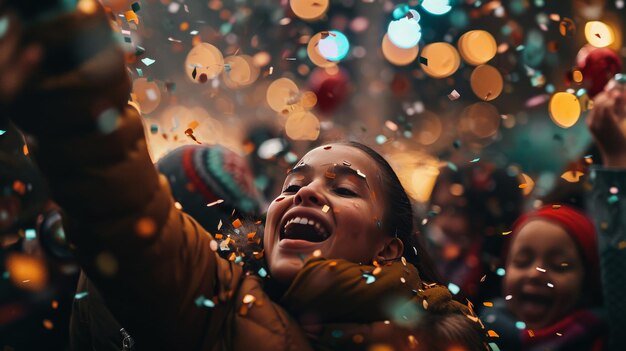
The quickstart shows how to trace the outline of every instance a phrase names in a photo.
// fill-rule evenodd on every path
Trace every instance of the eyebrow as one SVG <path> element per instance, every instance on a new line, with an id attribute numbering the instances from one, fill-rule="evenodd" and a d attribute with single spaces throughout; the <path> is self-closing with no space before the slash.
<path id="1" fill-rule="evenodd" d="M 359 183 L 364 184 L 367 189 L 371 191 L 371 189 L 365 175 L 358 170 L 351 167 L 345 165 L 335 164 L 327 164 L 330 165 L 325 172 L 325 177 L 333 179 L 337 176 L 349 176 L 347 175 L 355 176 L 359 181 Z M 286 179 L 293 175 L 302 174 L 306 176 L 311 174 L 314 170 L 312 166 L 306 164 L 302 164 L 295 167 L 288 171 Z"/>

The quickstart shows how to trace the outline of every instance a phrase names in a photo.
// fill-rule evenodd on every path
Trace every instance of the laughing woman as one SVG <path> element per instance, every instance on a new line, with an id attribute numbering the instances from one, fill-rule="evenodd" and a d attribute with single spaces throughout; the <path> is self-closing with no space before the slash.
<path id="1" fill-rule="evenodd" d="M 426 253 L 414 243 L 411 205 L 393 170 L 383 158 L 362 144 L 340 142 L 309 151 L 287 176 L 282 194 L 268 207 L 264 238 L 264 253 L 271 280 L 247 273 L 236 261 L 219 258 L 217 242 L 197 222 L 175 207 L 166 179 L 159 176 L 150 160 L 139 113 L 127 104 L 129 85 L 122 55 L 114 44 L 91 47 L 64 61 L 65 56 L 73 53 L 53 49 L 69 47 L 88 38 L 107 38 L 110 33 L 104 14 L 96 7 L 84 6 L 51 24 L 55 30 L 40 30 L 38 47 L 18 45 L 12 39 L 19 38 L 19 26 L 14 25 L 0 43 L 9 58 L 27 55 L 28 61 L 2 63 L 1 74 L 12 79 L 2 81 L 2 115 L 9 115 L 37 141 L 37 161 L 48 179 L 56 200 L 67 213 L 67 231 L 84 270 L 100 291 L 109 308 L 134 339 L 137 350 L 327 350 L 368 349 L 373 345 L 386 345 L 397 350 L 432 347 L 427 342 L 430 330 L 445 336 L 435 341 L 444 347 L 457 345 L 469 350 L 483 349 L 480 324 L 469 307 L 454 301 L 446 288 L 438 285 Z M 441 325 L 451 326 L 442 332 Z"/>

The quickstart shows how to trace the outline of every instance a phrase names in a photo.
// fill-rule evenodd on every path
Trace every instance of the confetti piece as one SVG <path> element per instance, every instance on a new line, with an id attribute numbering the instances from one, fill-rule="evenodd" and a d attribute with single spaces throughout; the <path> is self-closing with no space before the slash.
<path id="1" fill-rule="evenodd" d="M 243 300 L 242 300 L 244 304 L 248 304 L 252 303 L 256 301 L 256 297 L 250 294 L 246 294 L 243 298 Z"/>
<path id="2" fill-rule="evenodd" d="M 199 307 L 204 307 L 211 308 L 215 307 L 215 303 L 212 300 L 208 299 L 201 295 L 195 300 L 195 304 Z"/>
<path id="3" fill-rule="evenodd" d="M 460 291 L 460 287 L 457 285 L 453 283 L 449 283 L 448 286 L 448 290 L 454 295 L 458 294 Z"/>
<path id="4" fill-rule="evenodd" d="M 536 270 L 540 272 L 545 273 L 547 272 L 547 270 L 539 267 L 536 267 Z"/>
<path id="5" fill-rule="evenodd" d="M 376 279 L 373 275 L 367 273 L 363 273 L 362 276 L 362 277 L 366 279 L 366 284 L 368 284 L 368 285 L 373 283 L 377 280 Z"/>
<path id="6" fill-rule="evenodd" d="M 617 203 L 619 200 L 618 196 L 616 195 L 611 195 L 608 199 L 608 203 L 611 204 Z"/>
<path id="7" fill-rule="evenodd" d="M 568 182 L 573 183 L 580 181 L 581 176 L 585 175 L 584 174 L 583 172 L 577 171 L 567 171 L 561 175 L 561 178 Z"/>
<path id="8" fill-rule="evenodd" d="M 263 278 L 265 278 L 267 276 L 267 272 L 264 268 L 260 268 L 258 271 L 258 275 Z"/>
<path id="9" fill-rule="evenodd" d="M 493 302 L 483 302 L 483 306 L 488 307 L 493 307 Z"/>
<path id="10" fill-rule="evenodd" d="M 500 337 L 499 336 L 496 332 L 492 330 L 488 330 L 488 336 L 496 338 Z"/>
<path id="11" fill-rule="evenodd" d="M 25 232 L 25 239 L 28 241 L 36 239 L 36 230 L 31 228 L 32 229 L 26 229 Z"/>
<path id="12" fill-rule="evenodd" d="M 137 15 L 134 11 L 130 10 L 132 11 L 127 11 L 124 13 L 124 17 L 126 18 L 129 23 L 132 22 L 136 23 L 134 24 L 139 24 L 139 19 Z"/>
<path id="13" fill-rule="evenodd" d="M 88 292 L 78 292 L 80 293 L 76 293 L 74 297 L 77 301 L 78 300 L 82 299 L 88 295 Z"/>
<path id="14" fill-rule="evenodd" d="M 506 274 L 506 270 L 503 268 L 499 268 L 496 270 L 496 274 L 499 276 L 504 276 Z"/>
<path id="15" fill-rule="evenodd" d="M 453 101 L 458 99 L 460 96 L 460 94 L 455 90 L 453 90 L 448 96 L 449 100 Z"/>
<path id="16" fill-rule="evenodd" d="M 535 335 L 533 330 L 529 330 L 527 331 L 529 336 L 532 337 L 536 336 Z"/>
<path id="17" fill-rule="evenodd" d="M 5 134 L 7 132 L 4 130 L 0 130 L 0 136 Z"/>
<path id="18" fill-rule="evenodd" d="M 502 232 L 502 236 L 503 235 L 505 236 L 510 234 L 513 232 L 511 231 L 505 231 L 507 232 Z"/>
<path id="19" fill-rule="evenodd" d="M 218 205 L 224 202 L 224 200 L 222 199 L 218 199 L 220 200 L 217 200 L 208 204 L 207 203 L 207 207 L 211 207 L 217 205 Z"/>
<path id="20" fill-rule="evenodd" d="M 220 220 L 217 227 L 217 230 L 220 230 L 222 226 L 223 225 L 222 220 Z"/>
<path id="21" fill-rule="evenodd" d="M 508 295 L 505 297 L 505 301 L 506 299 L 507 301 L 512 299 L 513 296 L 512 295 Z"/>
<path id="22" fill-rule="evenodd" d="M 50 330 L 54 328 L 54 325 L 51 320 L 45 319 L 44 318 L 43 323 L 44 328 Z"/>
<path id="23" fill-rule="evenodd" d="M 471 159 L 470 163 L 475 163 L 481 160 L 479 159 L 481 158 L 476 158 L 472 160 Z"/>
<path id="24" fill-rule="evenodd" d="M 494 351 L 500 351 L 500 350 L 497 344 L 492 342 L 487 344 L 489 344 L 491 350 Z"/>
<path id="25" fill-rule="evenodd" d="M 135 12 L 139 12 L 141 8 L 140 4 L 137 2 L 136 2 L 131 5 L 131 9 Z"/>
<path id="26" fill-rule="evenodd" d="M 157 61 L 150 58 L 145 58 L 140 61 L 146 66 L 149 66 L 155 63 Z"/>
<path id="27" fill-rule="evenodd" d="M 558 333 L 557 331 L 556 335 L 560 337 L 563 335 L 562 333 Z"/>
<path id="28" fill-rule="evenodd" d="M 526 324 L 525 323 L 521 321 L 517 321 L 515 324 L 516 328 L 520 330 L 522 330 L 526 328 Z"/>
<path id="29" fill-rule="evenodd" d="M 547 283 L 547 286 L 551 288 L 554 288 L 554 285 L 551 283 Z"/>
<path id="30" fill-rule="evenodd" d="M 0 39 L 4 37 L 8 31 L 10 22 L 9 19 L 9 17 L 5 15 L 0 18 Z"/>
<path id="31" fill-rule="evenodd" d="M 321 250 L 318 249 L 314 251 L 312 255 L 314 256 L 312 257 L 320 257 L 322 253 Z"/>

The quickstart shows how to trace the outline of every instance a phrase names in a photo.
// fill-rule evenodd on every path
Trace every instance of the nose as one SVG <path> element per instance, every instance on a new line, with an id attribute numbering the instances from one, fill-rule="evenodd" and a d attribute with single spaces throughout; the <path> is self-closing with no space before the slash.
<path id="1" fill-rule="evenodd" d="M 314 182 L 300 188 L 294 197 L 294 204 L 297 205 L 322 206 L 324 203 L 323 197 L 315 182 Z"/>

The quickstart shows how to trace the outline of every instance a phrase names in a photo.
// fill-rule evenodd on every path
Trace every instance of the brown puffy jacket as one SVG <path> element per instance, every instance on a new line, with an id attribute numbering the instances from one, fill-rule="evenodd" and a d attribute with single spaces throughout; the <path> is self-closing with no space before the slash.
<path id="1" fill-rule="evenodd" d="M 263 350 L 362 349 L 379 342 L 397 345 L 397 349 L 412 348 L 415 341 L 411 336 L 411 328 L 384 322 L 389 318 L 384 303 L 385 297 L 396 296 L 424 308 L 422 285 L 414 267 L 397 262 L 383 268 L 372 283 L 362 274 L 375 268 L 342 261 L 314 260 L 308 263 L 279 301 L 272 301 L 264 291 L 260 277 L 245 275 L 239 265 L 221 258 L 211 249 L 212 237 L 189 216 L 175 208 L 166 180 L 155 171 L 148 152 L 141 118 L 136 110 L 126 104 L 129 85 L 123 58 L 116 46 L 85 41 L 89 33 L 108 31 L 103 14 L 75 13 L 60 19 L 38 36 L 48 47 L 63 46 L 69 42 L 103 46 L 79 60 L 79 65 L 68 71 L 42 69 L 12 104 L 2 107 L 2 112 L 10 114 L 23 130 L 35 136 L 38 144 L 33 153 L 50 184 L 55 199 L 67 213 L 66 231 L 77 252 L 82 268 L 97 287 L 114 316 L 133 337 L 139 350 Z M 430 289 L 432 304 L 442 311 L 471 314 L 467 308 L 451 301 L 447 289 L 440 288 Z"/>

